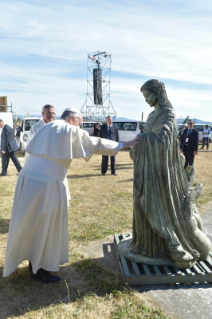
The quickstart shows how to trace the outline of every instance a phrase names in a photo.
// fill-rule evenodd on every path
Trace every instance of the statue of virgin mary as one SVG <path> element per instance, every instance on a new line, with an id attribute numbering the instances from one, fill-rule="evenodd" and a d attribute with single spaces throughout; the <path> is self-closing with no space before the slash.
<path id="1" fill-rule="evenodd" d="M 180 154 L 177 133 L 177 123 L 174 110 L 167 96 L 164 84 L 156 80 L 149 80 L 141 87 L 141 91 L 146 101 L 154 110 L 150 113 L 146 123 L 144 131 L 140 136 L 138 144 L 134 146 L 130 153 L 134 163 L 133 217 L 133 225 L 131 245 L 129 253 L 135 261 L 142 261 L 142 257 L 147 257 L 144 263 L 155 264 L 168 264 L 177 266 L 181 268 L 192 267 L 197 261 L 207 258 L 211 247 L 210 241 L 204 232 L 202 222 L 195 204 L 195 200 L 199 197 L 204 186 L 200 183 L 193 183 L 195 172 L 194 168 L 190 166 L 184 171 L 183 156 Z"/>

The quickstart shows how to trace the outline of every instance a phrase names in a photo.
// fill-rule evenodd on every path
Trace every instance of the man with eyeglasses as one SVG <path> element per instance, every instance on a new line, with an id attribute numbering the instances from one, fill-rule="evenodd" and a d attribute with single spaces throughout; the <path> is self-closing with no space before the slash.
<path id="1" fill-rule="evenodd" d="M 43 118 L 31 127 L 28 137 L 27 145 L 29 143 L 39 129 L 44 125 L 48 123 L 53 121 L 55 116 L 56 115 L 54 106 L 50 105 L 51 104 L 47 104 L 43 106 L 41 114 L 43 115 Z"/>
<path id="2" fill-rule="evenodd" d="M 188 128 L 184 130 L 180 146 L 180 152 L 184 154 L 185 158 L 185 164 L 184 168 L 186 168 L 188 165 L 193 166 L 194 166 L 194 156 L 198 154 L 199 135 L 197 130 L 194 128 L 194 124 L 192 120 L 190 118 L 188 121 Z"/>

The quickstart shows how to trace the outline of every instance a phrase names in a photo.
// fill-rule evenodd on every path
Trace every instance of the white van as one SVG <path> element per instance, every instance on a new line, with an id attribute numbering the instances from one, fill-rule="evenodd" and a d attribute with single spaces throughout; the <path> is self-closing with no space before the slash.
<path id="1" fill-rule="evenodd" d="M 81 129 L 85 130 L 90 134 L 88 135 L 93 135 L 93 130 L 94 124 L 98 123 L 96 122 L 83 122 L 80 127 Z M 99 127 L 101 127 L 101 123 L 99 122 L 98 121 Z"/>
<path id="2" fill-rule="evenodd" d="M 202 142 L 203 140 L 202 132 L 205 127 L 205 125 L 208 125 L 208 128 L 210 131 L 209 143 L 211 143 L 212 141 L 212 126 L 207 124 L 201 124 L 195 123 L 195 128 L 198 130 L 199 134 L 199 142 Z"/>
<path id="3" fill-rule="evenodd" d="M 116 120 L 112 122 L 118 128 L 119 132 L 119 136 L 120 142 L 127 142 L 131 140 L 136 137 L 136 135 L 140 134 L 142 128 L 144 127 L 145 123 L 146 122 L 140 121 L 131 121 L 133 120 L 125 121 L 116 121 Z"/>
<path id="4" fill-rule="evenodd" d="M 37 123 L 40 119 L 39 117 L 29 117 L 22 120 L 21 121 L 20 125 L 18 128 L 16 135 L 16 143 L 21 153 L 23 154 L 25 153 L 25 149 L 27 145 L 28 134 L 32 126 Z"/>

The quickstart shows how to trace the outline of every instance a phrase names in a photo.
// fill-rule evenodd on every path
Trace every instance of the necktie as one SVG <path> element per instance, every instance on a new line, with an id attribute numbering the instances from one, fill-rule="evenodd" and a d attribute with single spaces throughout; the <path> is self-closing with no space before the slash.
<path id="1" fill-rule="evenodd" d="M 192 130 L 190 128 L 189 131 L 189 135 L 191 135 Z"/>
<path id="2" fill-rule="evenodd" d="M 108 138 L 111 139 L 111 127 L 109 125 L 108 132 Z"/>

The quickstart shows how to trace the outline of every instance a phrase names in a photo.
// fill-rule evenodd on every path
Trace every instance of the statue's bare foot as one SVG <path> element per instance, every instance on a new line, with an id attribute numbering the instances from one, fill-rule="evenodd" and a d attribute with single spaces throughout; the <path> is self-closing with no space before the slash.
<path id="1" fill-rule="evenodd" d="M 137 244 L 136 243 L 132 249 L 131 248 L 131 253 L 136 254 L 141 254 L 142 252 L 142 251 L 139 245 Z"/>

